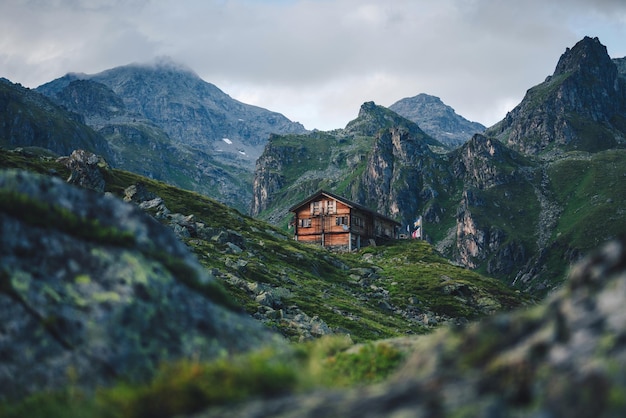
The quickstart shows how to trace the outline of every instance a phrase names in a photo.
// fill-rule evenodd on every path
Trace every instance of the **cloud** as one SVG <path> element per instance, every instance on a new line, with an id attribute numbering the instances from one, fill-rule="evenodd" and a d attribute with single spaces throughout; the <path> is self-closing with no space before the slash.
<path id="1" fill-rule="evenodd" d="M 626 4 L 621 0 L 602 0 L 591 3 L 585 0 L 530 0 L 522 2 L 491 0 L 289 0 L 264 1 L 242 0 L 189 0 L 178 2 L 162 0 L 113 1 L 61 0 L 5 0 L 0 5 L 0 75 L 33 87 L 71 71 L 92 73 L 133 62 L 148 62 L 159 56 L 167 55 L 192 69 L 203 78 L 239 100 L 278 111 L 310 128 L 328 129 L 342 127 L 357 114 L 361 103 L 371 100 L 387 106 L 402 98 L 422 93 L 436 95 L 462 115 L 488 125 L 496 122 L 521 100 L 526 90 L 551 74 L 560 55 L 585 35 L 599 36 L 613 57 L 626 56 Z"/>

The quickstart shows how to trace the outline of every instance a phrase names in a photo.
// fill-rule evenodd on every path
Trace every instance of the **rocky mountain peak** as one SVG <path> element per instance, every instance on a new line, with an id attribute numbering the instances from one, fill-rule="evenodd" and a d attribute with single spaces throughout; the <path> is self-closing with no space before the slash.
<path id="1" fill-rule="evenodd" d="M 422 93 L 415 96 L 402 99 L 388 108 L 419 125 L 421 129 L 429 135 L 446 145 L 452 147 L 457 147 L 463 144 L 475 133 L 482 133 L 486 127 L 479 123 L 470 121 L 457 114 L 453 108 L 443 103 L 439 97 Z"/>
<path id="2" fill-rule="evenodd" d="M 591 75 L 595 75 L 604 78 L 614 78 L 616 74 L 616 69 L 614 65 L 611 65 L 611 60 L 604 45 L 602 45 L 597 37 L 592 38 L 587 36 L 570 48 L 566 48 L 566 50 L 561 56 L 554 72 L 553 77 L 574 72 L 580 72 Z"/>
<path id="3" fill-rule="evenodd" d="M 508 113 L 505 119 L 487 130 L 486 135 L 496 137 L 522 153 L 530 155 L 552 155 L 574 150 L 595 152 L 608 149 L 626 141 L 626 84 L 622 78 L 618 76 L 618 69 L 607 53 L 606 47 L 596 38 L 585 37 L 573 47 L 567 49 L 558 62 L 555 72 L 542 83 L 529 89 L 521 103 Z"/>
<path id="4" fill-rule="evenodd" d="M 377 105 L 372 101 L 363 103 L 359 111 L 358 117 L 347 124 L 343 134 L 350 135 L 357 134 L 367 136 L 376 136 L 382 130 L 393 128 L 404 129 L 414 137 L 420 138 L 420 140 L 426 144 L 446 148 L 446 146 L 427 134 L 414 122 L 383 106 Z"/>
<path id="5" fill-rule="evenodd" d="M 381 129 L 394 125 L 398 122 L 401 117 L 395 113 L 384 107 L 376 104 L 372 101 L 362 103 L 358 115 L 358 117 L 347 124 L 346 129 L 351 132 L 358 132 L 363 135 L 373 136 Z"/>
<path id="6" fill-rule="evenodd" d="M 216 86 L 204 80 L 189 68 L 165 57 L 146 64 L 135 63 L 106 70 L 96 74 L 71 73 L 38 87 L 37 90 L 64 107 L 80 114 L 86 124 L 103 135 L 112 147 L 115 155 L 107 159 L 115 166 L 210 196 L 241 210 L 249 206 L 252 187 L 252 174 L 256 160 L 261 154 L 271 134 L 306 133 L 306 129 L 299 123 L 290 121 L 282 114 L 235 100 Z M 79 144 L 65 151 L 68 155 L 73 148 L 88 148 Z"/>

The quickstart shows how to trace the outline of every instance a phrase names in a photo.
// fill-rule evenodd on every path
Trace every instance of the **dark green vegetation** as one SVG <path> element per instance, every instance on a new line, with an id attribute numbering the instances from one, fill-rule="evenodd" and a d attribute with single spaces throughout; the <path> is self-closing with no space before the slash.
<path id="1" fill-rule="evenodd" d="M 37 93 L 20 85 L 13 84 L 4 78 L 0 78 L 0 146 L 10 148 L 19 146 L 38 147 L 49 149 L 56 153 L 68 155 L 75 149 L 80 148 L 95 152 L 106 158 L 111 158 L 110 149 L 104 138 L 83 124 L 80 116 L 54 104 L 52 101 Z"/>
<path id="2" fill-rule="evenodd" d="M 616 238 L 626 230 L 626 150 L 622 149 L 604 151 L 593 155 L 580 154 L 569 159 L 553 163 L 549 169 L 553 192 L 564 209 L 552 238 L 552 246 L 561 250 L 571 260 L 575 260 L 581 253 L 585 253 L 608 240 Z M 559 278 L 559 274 L 567 268 L 553 257 L 548 257 L 547 262 L 552 263 L 550 271 L 556 272 L 546 276 L 555 281 Z"/>
<path id="3" fill-rule="evenodd" d="M 40 393 L 15 403 L 0 402 L 0 418 L 38 417 L 55 418 L 91 417 L 96 418 L 165 418 L 195 413 L 212 406 L 226 405 L 252 398 L 268 398 L 280 395 L 301 393 L 317 388 L 333 388 L 361 386 L 381 381 L 398 368 L 406 355 L 385 342 L 356 346 L 346 337 L 326 337 L 317 341 L 298 345 L 290 352 L 262 349 L 243 355 L 225 357 L 211 362 L 184 360 L 162 365 L 158 373 L 151 381 L 141 384 L 122 381 L 112 387 L 99 389 L 94 393 L 87 393 L 75 386 L 52 392 Z"/>

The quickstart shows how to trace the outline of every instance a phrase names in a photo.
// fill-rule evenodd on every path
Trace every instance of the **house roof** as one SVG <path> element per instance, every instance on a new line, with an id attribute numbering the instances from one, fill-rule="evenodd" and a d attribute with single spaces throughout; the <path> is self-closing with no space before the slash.
<path id="1" fill-rule="evenodd" d="M 351 201 L 343 197 L 333 193 L 324 190 L 320 190 L 305 199 L 289 208 L 289 212 L 295 212 L 299 208 L 322 196 L 326 196 L 336 200 L 351 208 L 359 209 L 360 210 L 371 214 L 377 217 L 396 224 L 400 226 L 401 224 L 393 219 L 383 215 L 357 203 Z"/>

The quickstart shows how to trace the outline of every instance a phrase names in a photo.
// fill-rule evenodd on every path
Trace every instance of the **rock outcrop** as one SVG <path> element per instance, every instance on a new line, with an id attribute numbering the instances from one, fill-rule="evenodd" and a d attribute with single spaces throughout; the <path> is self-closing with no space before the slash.
<path id="1" fill-rule="evenodd" d="M 280 339 L 234 307 L 215 278 L 202 268 L 186 247 L 171 231 L 137 208 L 112 196 L 81 189 L 67 184 L 57 177 L 43 177 L 25 172 L 9 170 L 0 172 L 0 351 L 0 398 L 15 398 L 31 393 L 75 384 L 86 389 L 124 379 L 140 381 L 150 377 L 162 361 L 185 358 L 208 359 L 232 352 L 244 351 L 265 344 L 280 344 Z"/>
<path id="2" fill-rule="evenodd" d="M 110 168 L 107 162 L 102 157 L 84 150 L 74 150 L 69 157 L 61 157 L 57 160 L 65 165 L 71 172 L 70 176 L 67 180 L 67 183 L 76 185 L 80 187 L 103 193 L 105 189 L 105 180 L 102 171 Z"/>

